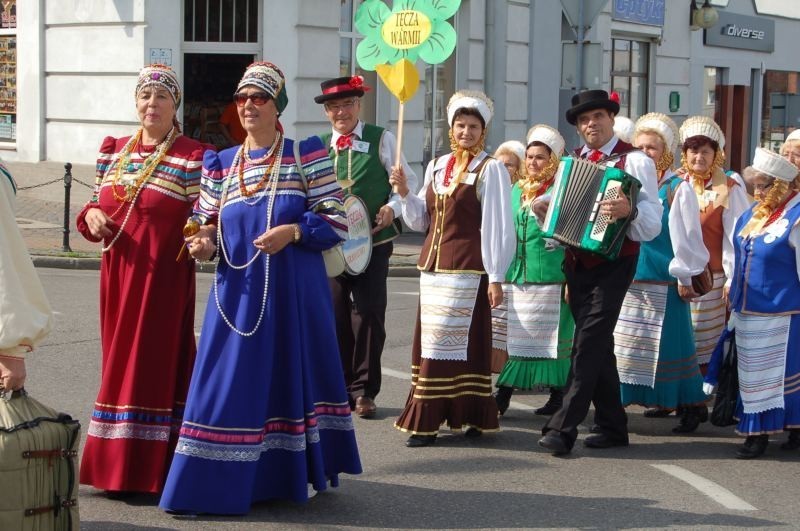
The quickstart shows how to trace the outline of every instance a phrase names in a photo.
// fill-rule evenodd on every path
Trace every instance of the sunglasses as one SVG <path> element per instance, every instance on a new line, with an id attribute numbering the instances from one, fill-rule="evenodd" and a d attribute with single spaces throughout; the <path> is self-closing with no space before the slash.
<path id="1" fill-rule="evenodd" d="M 264 92 L 258 92 L 250 94 L 239 93 L 233 94 L 233 100 L 237 106 L 242 107 L 247 103 L 248 99 L 252 101 L 254 105 L 261 106 L 265 104 L 272 99 L 270 95 Z"/>

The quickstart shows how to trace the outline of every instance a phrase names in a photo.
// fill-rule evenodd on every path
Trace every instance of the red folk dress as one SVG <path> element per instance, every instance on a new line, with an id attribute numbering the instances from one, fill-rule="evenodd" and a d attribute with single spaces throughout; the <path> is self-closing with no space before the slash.
<path id="1" fill-rule="evenodd" d="M 102 350 L 101 382 L 89 426 L 80 469 L 80 483 L 109 491 L 160 492 L 170 465 L 181 422 L 196 350 L 194 333 L 195 278 L 193 261 L 184 253 L 180 261 L 175 261 L 183 244 L 182 230 L 198 194 L 204 145 L 179 135 L 164 158 L 145 183 L 134 203 L 120 203 L 111 191 L 121 152 L 129 138 L 106 138 L 101 146 L 97 167 L 95 196 L 78 215 L 77 228 L 89 241 L 100 241 L 91 235 L 85 220 L 86 210 L 97 206 L 113 218 L 112 233 L 117 234 L 130 207 L 131 212 L 120 236 L 102 256 L 100 280 L 100 319 Z M 127 169 L 132 177 L 153 149 L 134 147 Z M 118 195 L 125 196 L 124 186 L 115 186 Z M 113 236 L 103 242 L 104 248 L 110 244 Z"/>

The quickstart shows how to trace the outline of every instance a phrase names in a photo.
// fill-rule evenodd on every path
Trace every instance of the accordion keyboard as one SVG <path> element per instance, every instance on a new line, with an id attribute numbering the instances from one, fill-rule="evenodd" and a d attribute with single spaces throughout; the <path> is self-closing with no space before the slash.
<path id="1" fill-rule="evenodd" d="M 598 201 L 595 203 L 592 215 L 589 222 L 595 221 L 590 236 L 591 239 L 597 241 L 603 241 L 607 227 L 611 220 L 611 216 L 604 214 L 597 215 L 600 200 L 612 200 L 618 198 L 622 184 L 618 181 L 609 181 L 604 194 L 598 194 Z"/>

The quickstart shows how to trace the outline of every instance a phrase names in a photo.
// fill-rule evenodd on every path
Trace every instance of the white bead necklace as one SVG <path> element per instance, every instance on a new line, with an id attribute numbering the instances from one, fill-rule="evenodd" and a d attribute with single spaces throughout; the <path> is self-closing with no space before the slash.
<path id="1" fill-rule="evenodd" d="M 265 279 L 260 311 L 257 321 L 251 331 L 245 332 L 237 328 L 225 313 L 219 300 L 218 277 L 218 263 L 215 268 L 214 281 L 214 293 L 217 309 L 224 322 L 234 332 L 244 337 L 251 337 L 258 329 L 263 319 L 268 295 L 270 255 L 257 251 L 253 257 L 241 266 L 233 264 L 228 255 L 224 243 L 222 229 L 222 215 L 227 195 L 234 169 L 238 168 L 239 159 L 245 146 L 241 146 L 235 157 L 223 189 L 218 216 L 217 229 L 217 240 L 224 259 L 230 268 L 237 270 L 247 269 L 260 255 L 264 254 Z M 272 213 L 277 189 L 284 146 L 282 138 L 277 153 L 277 161 L 272 170 L 269 183 L 265 189 L 270 189 L 266 215 L 266 232 L 270 231 Z"/>

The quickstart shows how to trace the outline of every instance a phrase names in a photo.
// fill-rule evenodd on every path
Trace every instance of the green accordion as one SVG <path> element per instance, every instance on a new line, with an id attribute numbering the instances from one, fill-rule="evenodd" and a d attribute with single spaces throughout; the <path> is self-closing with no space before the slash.
<path id="1" fill-rule="evenodd" d="M 542 228 L 544 236 L 555 240 L 567 246 L 590 252 L 611 260 L 616 259 L 620 251 L 629 225 L 632 220 L 630 216 L 612 221 L 608 215 L 598 214 L 600 201 L 614 199 L 620 196 L 621 191 L 635 207 L 641 184 L 636 178 L 618 168 L 571 157 L 562 157 L 554 179 L 550 203 Z"/>

